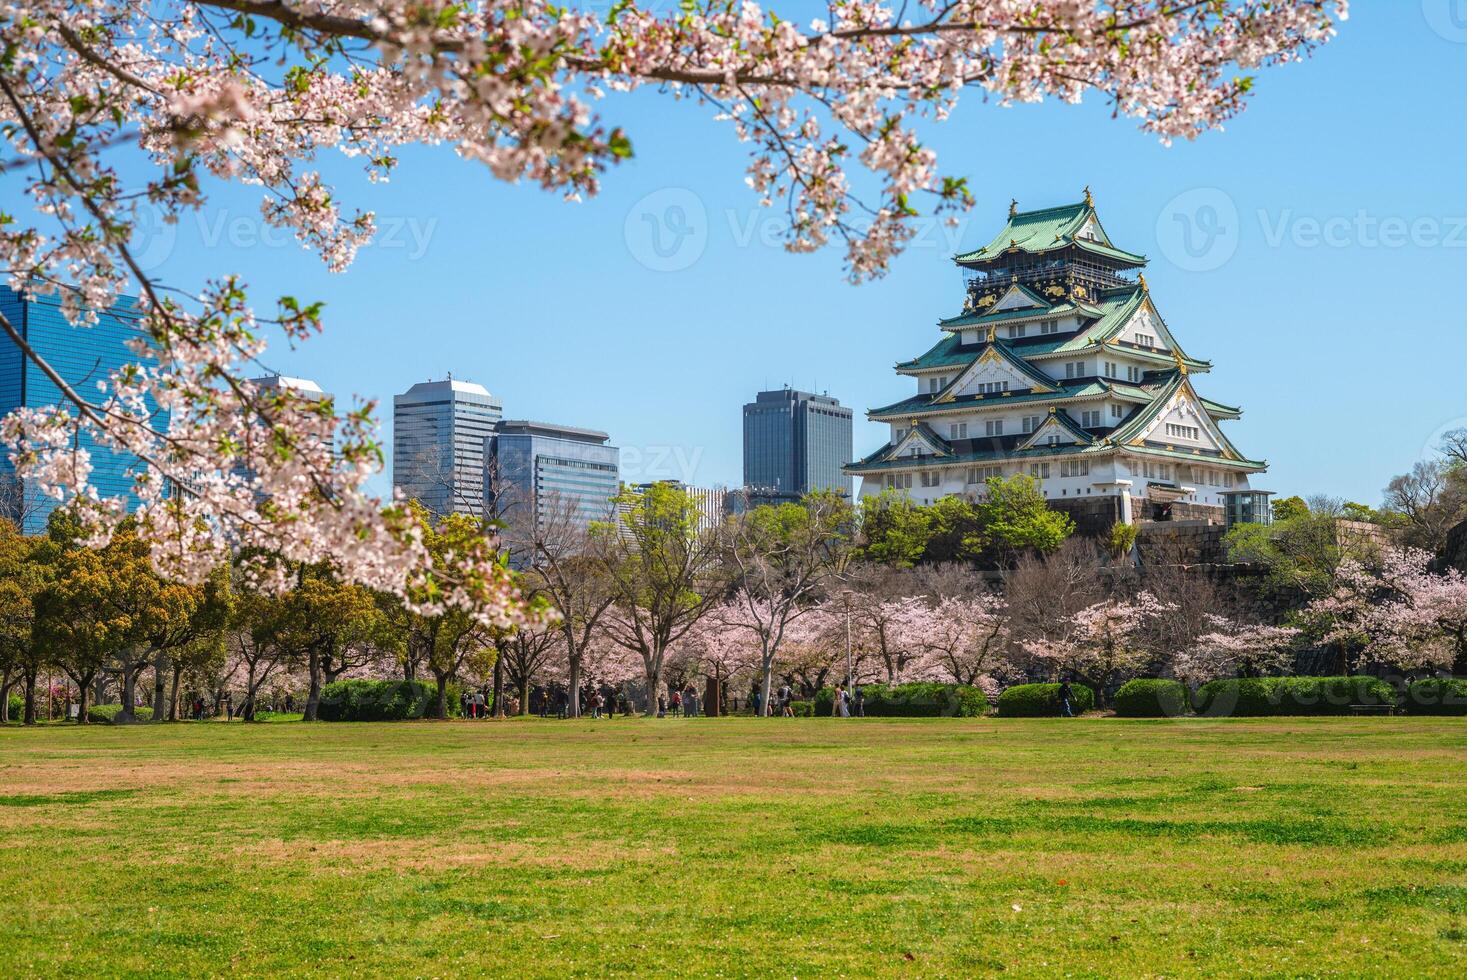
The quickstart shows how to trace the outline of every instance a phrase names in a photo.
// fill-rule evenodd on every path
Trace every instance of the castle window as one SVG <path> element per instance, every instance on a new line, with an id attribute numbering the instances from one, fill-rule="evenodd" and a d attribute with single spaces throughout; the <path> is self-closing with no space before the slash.
<path id="1" fill-rule="evenodd" d="M 1092 411 L 1082 411 L 1082 427 L 1088 428 L 1095 427 L 1100 427 L 1102 423 L 1101 418 L 1101 412 L 1097 410 Z"/>
<path id="2" fill-rule="evenodd" d="M 994 382 L 980 383 L 977 387 L 979 394 L 997 394 L 1009 390 L 1009 381 L 1003 381 L 1001 382 Z"/>
<path id="3" fill-rule="evenodd" d="M 985 423 L 985 430 L 987 437 L 1003 436 L 1003 420 L 990 420 Z"/>
<path id="4" fill-rule="evenodd" d="M 1135 339 L 1136 344 L 1143 347 L 1155 347 L 1155 339 L 1154 335 L 1137 333 Z"/>
<path id="5" fill-rule="evenodd" d="M 1125 410 L 1122 405 L 1114 403 L 1110 405 L 1110 413 L 1112 418 L 1118 419 L 1123 418 L 1125 414 Z"/>
<path id="6" fill-rule="evenodd" d="M 1050 463 L 1033 463 L 1030 467 L 1030 476 L 1039 479 L 1047 479 L 1050 475 Z"/>
<path id="7" fill-rule="evenodd" d="M 1166 431 L 1168 436 L 1193 440 L 1198 440 L 1200 435 L 1198 427 L 1171 423 L 1166 423 Z"/>
<path id="8" fill-rule="evenodd" d="M 963 439 L 967 438 L 967 423 L 954 423 L 950 425 L 950 439 Z"/>
<path id="9" fill-rule="evenodd" d="M 939 486 L 941 478 L 940 473 L 936 471 L 923 471 L 921 474 L 921 483 L 924 488 L 933 488 Z"/>
<path id="10" fill-rule="evenodd" d="M 1026 434 L 1031 433 L 1038 429 L 1042 421 L 1042 416 L 1036 415 L 1022 417 L 1022 432 Z"/>
<path id="11" fill-rule="evenodd" d="M 1047 335 L 1057 333 L 1059 329 L 1059 325 L 1058 321 L 1043 321 L 1040 325 L 1040 331 L 1041 335 Z"/>
<path id="12" fill-rule="evenodd" d="M 1025 336 L 1026 326 L 1022 324 L 1010 325 L 1007 329 L 1007 335 L 1010 339 L 1021 338 Z"/>
<path id="13" fill-rule="evenodd" d="M 1002 466 L 971 466 L 966 469 L 966 483 L 971 486 L 985 483 L 988 478 L 1002 478 Z"/>
<path id="14" fill-rule="evenodd" d="M 1142 373 L 1140 368 L 1134 365 L 1126 365 L 1126 376 L 1128 382 L 1140 382 Z"/>
<path id="15" fill-rule="evenodd" d="M 1063 477 L 1068 477 L 1089 476 L 1089 470 L 1088 460 L 1075 460 L 1073 461 L 1061 461 L 1060 466 L 1060 475 Z"/>

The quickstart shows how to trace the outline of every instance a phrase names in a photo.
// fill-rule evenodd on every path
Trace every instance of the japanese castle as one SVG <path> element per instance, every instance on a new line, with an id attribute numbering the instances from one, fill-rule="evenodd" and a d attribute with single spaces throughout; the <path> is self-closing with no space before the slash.
<path id="1" fill-rule="evenodd" d="M 890 442 L 846 470 L 862 478 L 862 497 L 898 487 L 923 504 L 952 494 L 980 495 L 986 478 L 1026 473 L 1036 479 L 1050 503 L 1097 529 L 1110 523 L 1178 519 L 1233 520 L 1267 520 L 1267 494 L 1249 489 L 1249 477 L 1267 466 L 1240 454 L 1221 431 L 1219 422 L 1240 417 L 1241 409 L 1204 398 L 1193 384 L 1211 365 L 1184 352 L 1161 317 L 1140 271 L 1147 259 L 1114 246 L 1102 227 L 1088 187 L 1083 202 L 1031 212 L 1010 205 L 1008 223 L 988 245 L 954 258 L 969 278 L 962 314 L 938 322 L 943 338 L 920 357 L 896 364 L 896 371 L 916 382 L 912 396 L 867 413 L 872 420 L 890 423 Z"/>

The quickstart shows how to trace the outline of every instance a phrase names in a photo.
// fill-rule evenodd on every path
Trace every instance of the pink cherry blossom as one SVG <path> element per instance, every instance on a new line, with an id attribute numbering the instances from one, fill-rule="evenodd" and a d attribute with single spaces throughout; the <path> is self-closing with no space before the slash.
<path id="1" fill-rule="evenodd" d="M 360 162 L 372 182 L 390 179 L 402 146 L 447 144 L 503 181 L 523 181 L 574 199 L 595 194 L 606 169 L 631 154 L 630 138 L 591 110 L 605 95 L 646 87 L 711 108 L 750 149 L 746 180 L 762 205 L 783 211 L 786 248 L 799 253 L 839 241 L 852 279 L 882 275 L 927 214 L 950 215 L 973 202 L 965 180 L 943 171 L 916 131 L 920 119 L 945 119 L 968 87 L 1001 104 L 1097 95 L 1165 141 L 1218 127 L 1244 107 L 1254 69 L 1299 60 L 1331 37 L 1347 12 L 1347 0 L 1141 0 L 1120 4 L 1073 0 L 964 0 L 903 6 L 860 0 L 829 7 L 830 22 L 783 19 L 755 3 L 695 4 L 663 13 L 619 1 L 608 17 L 533 0 L 158 0 L 0 0 L 0 115 L 5 143 L 0 172 L 23 183 L 0 215 L 0 266 L 14 289 L 58 297 L 67 320 L 83 326 L 131 291 L 151 347 L 92 392 L 63 387 L 63 406 L 12 413 L 0 429 L 19 473 L 48 494 L 76 503 L 100 543 L 123 515 L 122 502 L 98 495 L 77 431 L 135 458 L 141 527 L 160 572 L 196 582 L 233 553 L 279 556 L 245 563 L 251 585 L 283 588 L 287 563 L 331 561 L 346 579 L 400 594 L 423 611 L 464 608 L 489 626 L 512 627 L 532 618 L 492 544 L 435 564 L 399 502 L 379 502 L 365 488 L 384 461 L 370 404 L 325 406 L 250 386 L 272 324 L 297 344 L 321 328 L 320 307 L 283 296 L 270 313 L 253 305 L 235 276 L 195 285 L 155 282 L 138 263 L 140 206 L 150 203 L 169 221 L 208 206 L 208 189 L 224 181 L 259 188 L 262 219 L 290 232 L 332 270 L 344 270 L 375 231 L 374 215 L 325 182 L 316 161 L 330 149 Z M 0 331 L 25 348 L 16 326 L 0 316 Z"/>

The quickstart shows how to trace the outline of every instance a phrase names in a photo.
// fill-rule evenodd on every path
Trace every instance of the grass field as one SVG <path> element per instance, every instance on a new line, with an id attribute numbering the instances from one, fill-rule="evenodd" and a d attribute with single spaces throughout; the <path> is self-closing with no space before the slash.
<path id="1" fill-rule="evenodd" d="M 1115 720 L 701 720 L 334 725 L 205 723 L 143 728 L 0 730 L 0 975 L 305 971 L 429 976 L 609 973 L 960 976 L 1003 970 L 1023 974 L 1462 974 L 1467 953 L 1467 726 L 1461 720 L 1369 718 L 1146 723 Z"/>

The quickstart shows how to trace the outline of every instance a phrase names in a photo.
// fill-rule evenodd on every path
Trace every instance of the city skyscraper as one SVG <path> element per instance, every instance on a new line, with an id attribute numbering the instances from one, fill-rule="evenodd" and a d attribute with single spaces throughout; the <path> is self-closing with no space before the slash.
<path id="1" fill-rule="evenodd" d="M 851 483 L 842 470 L 852 461 L 852 411 L 830 397 L 787 388 L 756 393 L 756 400 L 743 406 L 743 470 L 745 490 L 753 500 L 793 501 L 812 491 L 831 489 L 849 497 Z"/>
<path id="2" fill-rule="evenodd" d="M 532 514 L 537 528 L 553 517 L 565 514 L 582 529 L 593 521 L 608 520 L 614 511 L 611 500 L 620 490 L 620 449 L 610 445 L 606 432 L 525 420 L 502 420 L 495 427 L 494 434 L 485 440 L 484 463 L 485 509 L 492 516 L 509 525 L 526 522 Z"/>
<path id="3" fill-rule="evenodd" d="M 100 314 L 94 326 L 73 326 L 64 319 L 57 295 L 30 296 L 0 285 L 0 312 L 38 355 L 53 368 L 67 385 L 85 397 L 96 397 L 98 381 L 105 381 L 113 370 L 139 362 L 139 357 L 126 344 L 142 336 L 134 298 L 126 297 Z M 5 335 L 0 333 L 0 418 L 21 407 L 39 408 L 64 404 L 60 389 Z M 59 503 L 33 486 L 17 483 L 7 451 L 0 450 L 0 510 L 27 534 L 44 533 L 49 516 Z M 130 511 L 139 503 L 132 491 L 137 458 L 103 446 L 83 431 L 78 444 L 89 452 L 92 464 L 91 483 L 102 497 L 123 497 Z M 158 412 L 153 424 L 160 429 L 167 426 L 167 413 Z"/>
<path id="4" fill-rule="evenodd" d="M 409 498 L 416 499 L 438 516 L 460 513 L 482 518 L 484 511 L 484 448 L 502 414 L 502 405 L 482 385 L 450 378 L 446 380 L 423 382 L 394 397 L 393 487 Z"/>

